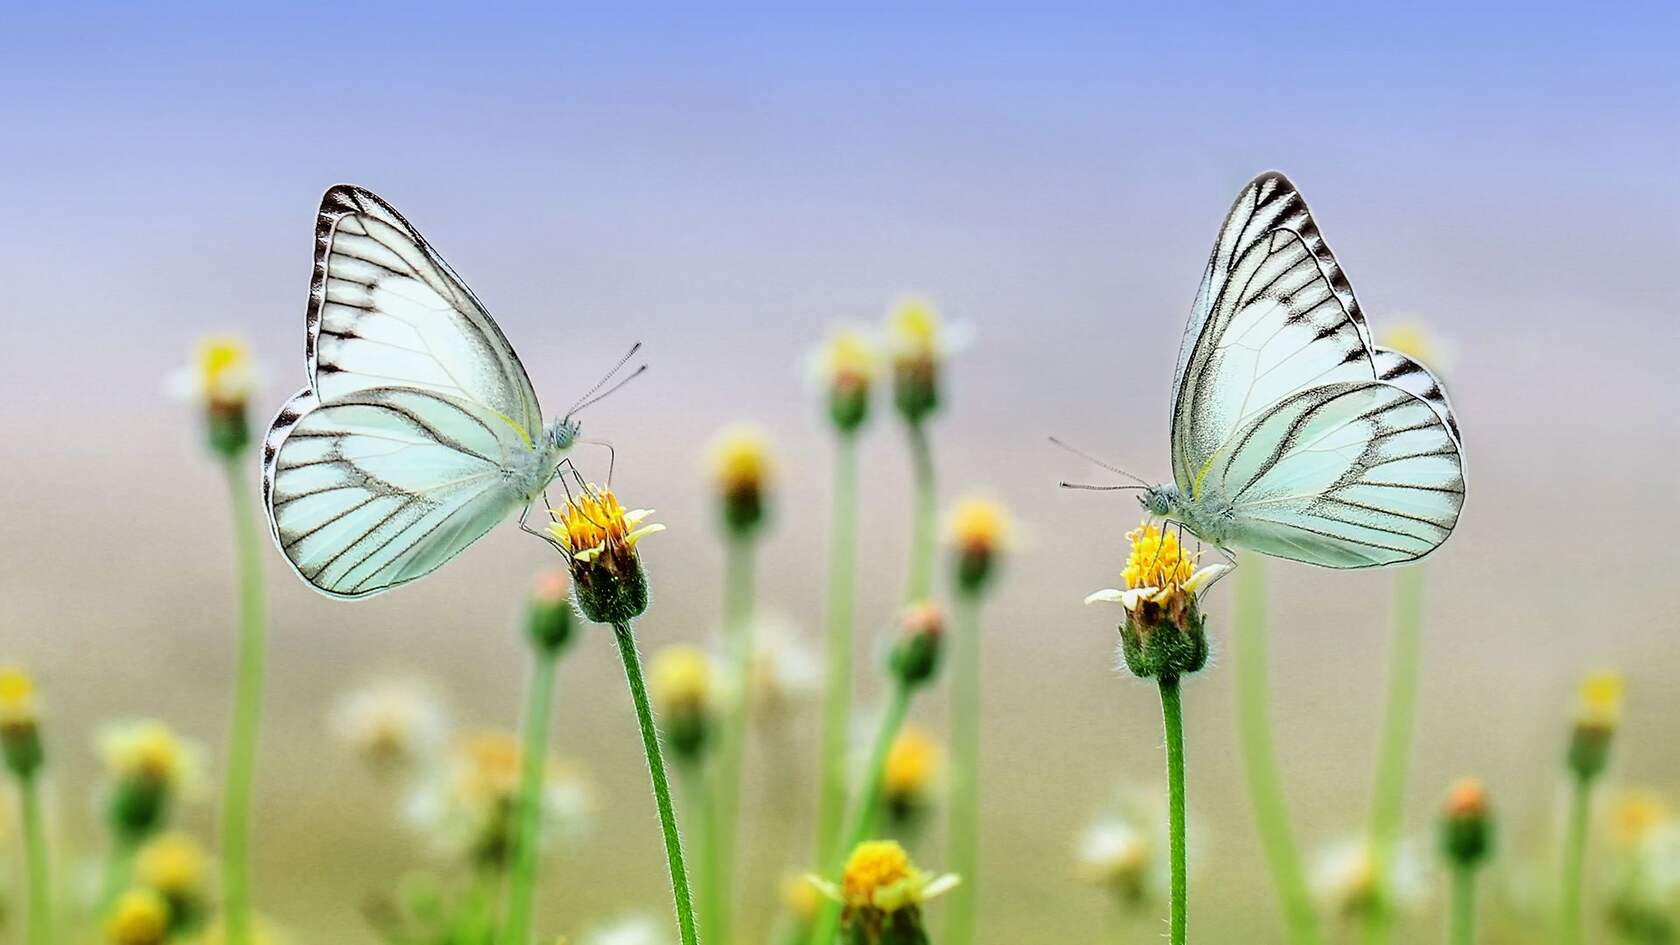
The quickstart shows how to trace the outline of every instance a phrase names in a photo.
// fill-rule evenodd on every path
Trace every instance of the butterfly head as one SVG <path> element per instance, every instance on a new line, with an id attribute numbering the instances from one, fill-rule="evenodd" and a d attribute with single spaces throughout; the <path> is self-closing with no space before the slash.
<path id="1" fill-rule="evenodd" d="M 1175 485 L 1162 484 L 1148 487 L 1139 496 L 1139 502 L 1149 515 L 1161 518 L 1168 518 L 1179 508 L 1181 497 Z"/>
<path id="2" fill-rule="evenodd" d="M 550 447 L 555 451 L 563 451 L 568 449 L 576 442 L 581 430 L 581 422 L 568 416 L 556 420 L 546 428 L 546 438 Z"/>

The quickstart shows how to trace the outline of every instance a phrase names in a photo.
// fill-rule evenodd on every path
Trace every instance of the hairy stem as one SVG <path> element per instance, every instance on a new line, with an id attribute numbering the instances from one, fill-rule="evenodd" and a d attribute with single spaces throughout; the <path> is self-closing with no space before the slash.
<path id="1" fill-rule="evenodd" d="M 1185 765 L 1180 680 L 1176 677 L 1162 676 L 1159 681 L 1164 725 L 1168 778 L 1170 869 L 1170 942 L 1174 945 L 1186 945 L 1188 902 L 1186 839 L 1186 800 Z"/>

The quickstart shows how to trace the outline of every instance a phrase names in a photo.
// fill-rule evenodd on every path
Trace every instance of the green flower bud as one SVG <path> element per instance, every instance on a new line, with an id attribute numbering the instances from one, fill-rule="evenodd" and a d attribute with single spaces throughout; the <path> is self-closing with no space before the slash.
<path id="1" fill-rule="evenodd" d="M 543 572 L 538 577 L 528 606 L 526 625 L 528 639 L 537 650 L 550 656 L 557 655 L 572 639 L 575 620 L 575 614 L 569 591 L 567 573 L 563 570 L 556 569 Z"/>
<path id="2" fill-rule="evenodd" d="M 906 686 L 918 687 L 932 679 L 938 668 L 942 650 L 944 631 L 944 616 L 939 607 L 930 602 L 913 605 L 900 620 L 900 635 L 889 653 L 889 666 L 894 675 Z"/>

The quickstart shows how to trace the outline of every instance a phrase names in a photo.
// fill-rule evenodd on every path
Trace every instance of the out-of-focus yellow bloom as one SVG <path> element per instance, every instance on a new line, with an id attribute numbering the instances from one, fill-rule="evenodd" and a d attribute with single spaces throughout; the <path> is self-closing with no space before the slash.
<path id="1" fill-rule="evenodd" d="M 713 700 L 713 684 L 711 658 L 703 649 L 691 645 L 679 644 L 663 648 L 654 655 L 649 667 L 649 690 L 657 710 L 662 714 L 709 711 Z"/>
<path id="2" fill-rule="evenodd" d="M 1589 674 L 1583 681 L 1580 688 L 1577 724 L 1611 731 L 1619 724 L 1622 710 L 1624 683 L 1621 674 L 1608 670 L 1601 670 Z"/>
<path id="3" fill-rule="evenodd" d="M 0 667 L 0 726 L 35 724 L 38 720 L 38 709 L 34 679 L 19 667 Z"/>
<path id="4" fill-rule="evenodd" d="M 876 341 L 862 328 L 843 326 L 832 331 L 819 350 L 813 364 L 813 375 L 826 387 L 833 390 L 852 390 L 869 387 L 880 373 L 881 358 Z"/>
<path id="5" fill-rule="evenodd" d="M 822 904 L 822 897 L 818 890 L 803 874 L 789 874 L 783 878 L 781 886 L 781 897 L 786 908 L 800 928 L 808 928 L 817 917 Z"/>
<path id="6" fill-rule="evenodd" d="M 1435 371 L 1443 371 L 1449 369 L 1452 359 L 1451 346 L 1427 325 L 1416 321 L 1402 321 L 1389 326 L 1379 335 L 1378 342 L 1381 346 L 1401 353 Z"/>
<path id="7" fill-rule="evenodd" d="M 1609 809 L 1610 835 L 1618 846 L 1630 849 L 1639 847 L 1658 831 L 1674 823 L 1674 813 L 1664 798 L 1657 792 L 1646 789 L 1631 789 L 1623 792 L 1615 800 Z"/>
<path id="8" fill-rule="evenodd" d="M 641 524 L 653 511 L 645 509 L 625 510 L 611 490 L 600 490 L 590 483 L 581 494 L 562 509 L 552 512 L 556 520 L 550 527 L 551 535 L 563 545 L 573 560 L 591 564 L 633 560 L 635 547 L 641 538 L 664 529 L 662 524 Z"/>
<path id="9" fill-rule="evenodd" d="M 32 778 L 45 762 L 45 751 L 39 728 L 39 711 L 33 678 L 18 667 L 0 667 L 0 759 L 11 773 L 19 778 Z"/>
<path id="10" fill-rule="evenodd" d="M 847 859 L 839 888 L 820 880 L 815 883 L 819 890 L 842 903 L 848 911 L 869 911 L 886 914 L 917 907 L 955 887 L 959 879 L 951 873 L 935 877 L 916 868 L 901 845 L 891 839 L 861 842 Z"/>
<path id="11" fill-rule="evenodd" d="M 159 720 L 143 720 L 108 726 L 99 735 L 99 747 L 108 772 L 115 781 L 142 779 L 162 786 L 173 793 L 193 793 L 203 786 L 203 752 L 196 744 L 182 738 L 169 726 Z"/>
<path id="12" fill-rule="evenodd" d="M 895 365 L 904 365 L 915 362 L 937 362 L 949 353 L 951 341 L 944 333 L 943 321 L 938 310 L 930 299 L 918 296 L 905 296 L 896 301 L 889 311 L 887 319 L 888 340 Z"/>
<path id="13" fill-rule="evenodd" d="M 408 808 L 413 822 L 450 854 L 466 855 L 483 864 L 501 865 L 512 852 L 523 753 L 516 735 L 501 731 L 480 731 L 459 739 L 448 762 L 436 772 L 436 776 L 420 784 Z M 544 839 L 579 832 L 593 808 L 593 793 L 577 768 L 563 759 L 550 758 L 545 774 L 541 801 L 546 825 Z"/>
<path id="14" fill-rule="evenodd" d="M 106 925 L 106 941 L 111 945 L 160 945 L 165 941 L 169 928 L 169 905 L 159 892 L 142 888 L 124 892 L 113 906 Z"/>
<path id="15" fill-rule="evenodd" d="M 434 757 L 444 742 L 447 725 L 444 712 L 438 702 L 423 685 L 415 682 L 387 680 L 344 694 L 335 708 L 331 722 L 332 731 L 359 757 L 380 773 L 410 769 Z"/>
<path id="16" fill-rule="evenodd" d="M 184 833 L 172 832 L 149 841 L 140 851 L 135 861 L 135 878 L 142 886 L 160 893 L 171 899 L 195 900 L 204 898 L 209 862 L 206 852 L 194 838 Z"/>
<path id="17" fill-rule="evenodd" d="M 1442 808 L 1446 817 L 1459 819 L 1485 816 L 1489 808 L 1489 797 L 1486 787 L 1480 779 L 1472 777 L 1464 777 L 1453 783 Z"/>
<path id="18" fill-rule="evenodd" d="M 962 553 L 992 555 L 1007 547 L 1011 532 L 1011 523 L 1007 510 L 996 500 L 981 494 L 972 494 L 960 499 L 955 505 L 949 518 L 948 533 L 952 546 Z"/>
<path id="19" fill-rule="evenodd" d="M 914 725 L 905 725 L 890 746 L 883 771 L 883 791 L 890 804 L 902 803 L 911 804 L 926 795 L 931 788 L 940 767 L 942 753 L 939 743 L 926 731 Z"/>
<path id="20" fill-rule="evenodd" d="M 230 335 L 216 335 L 203 338 L 195 348 L 191 363 L 171 376 L 169 386 L 172 393 L 180 397 L 200 402 L 208 408 L 223 410 L 242 410 L 257 387 L 260 376 L 248 348 L 242 340 Z"/>
<path id="21" fill-rule="evenodd" d="M 741 422 L 727 425 L 714 436 L 708 448 L 707 468 L 717 490 L 726 496 L 746 492 L 760 492 L 768 485 L 773 469 L 768 436 L 762 427 L 752 423 Z"/>

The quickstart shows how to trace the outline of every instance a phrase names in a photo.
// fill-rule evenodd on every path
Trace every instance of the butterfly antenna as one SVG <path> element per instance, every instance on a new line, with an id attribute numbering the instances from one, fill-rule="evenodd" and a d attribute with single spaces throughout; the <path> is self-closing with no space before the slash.
<path id="1" fill-rule="evenodd" d="M 579 403 L 568 412 L 568 417 L 604 399 L 617 391 L 644 373 L 649 367 L 644 364 L 637 367 L 633 372 L 619 380 L 611 386 L 590 398 Z"/>
<path id="2" fill-rule="evenodd" d="M 1052 444 L 1094 464 L 1099 467 L 1134 481 L 1139 486 L 1146 489 L 1150 487 L 1150 483 L 1138 476 L 1114 465 L 1097 458 L 1089 453 L 1072 446 L 1059 438 L 1052 436 L 1048 438 Z"/>
<path id="3" fill-rule="evenodd" d="M 565 414 L 569 417 L 600 398 L 594 396 L 638 353 L 642 346 L 642 342 L 636 342 L 631 347 L 597 383 L 582 395 L 574 405 Z"/>
<path id="4" fill-rule="evenodd" d="M 1057 486 L 1066 489 L 1089 491 L 1115 491 L 1140 490 L 1149 488 L 1143 485 L 1131 484 L 1111 484 L 1105 485 L 1060 481 Z"/>

